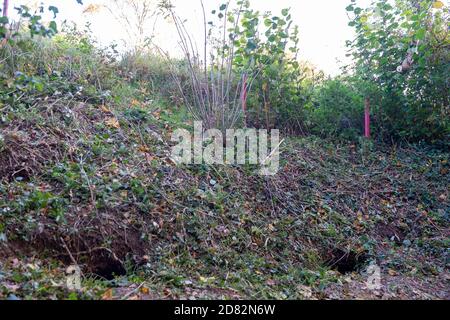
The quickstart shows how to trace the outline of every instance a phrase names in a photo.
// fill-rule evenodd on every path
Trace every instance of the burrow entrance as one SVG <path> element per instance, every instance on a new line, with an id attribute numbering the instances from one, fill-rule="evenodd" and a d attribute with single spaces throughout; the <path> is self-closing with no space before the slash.
<path id="1" fill-rule="evenodd" d="M 342 274 L 345 274 L 359 271 L 367 264 L 369 256 L 365 253 L 357 253 L 353 251 L 347 251 L 340 249 L 334 249 L 327 254 L 325 261 L 325 265 L 331 269 L 337 271 Z"/>

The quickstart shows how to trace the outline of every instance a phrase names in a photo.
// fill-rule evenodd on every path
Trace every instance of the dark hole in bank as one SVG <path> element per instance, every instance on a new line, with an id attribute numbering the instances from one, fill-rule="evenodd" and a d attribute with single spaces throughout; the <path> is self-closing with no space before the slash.
<path id="1" fill-rule="evenodd" d="M 89 268 L 92 273 L 101 277 L 107 280 L 112 280 L 116 277 L 126 275 L 126 271 L 125 268 L 121 262 L 108 255 L 103 255 L 92 259 L 94 260 L 90 263 Z"/>
<path id="2" fill-rule="evenodd" d="M 367 254 L 363 253 L 357 253 L 353 251 L 345 251 L 341 249 L 335 249 L 329 253 L 325 262 L 325 265 L 331 269 L 337 271 L 342 274 L 345 274 L 360 271 L 367 263 L 368 258 Z"/>

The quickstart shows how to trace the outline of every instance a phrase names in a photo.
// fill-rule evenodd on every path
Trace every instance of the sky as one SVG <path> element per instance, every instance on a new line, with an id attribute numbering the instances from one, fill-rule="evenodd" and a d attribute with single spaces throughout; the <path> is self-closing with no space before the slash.
<path id="1" fill-rule="evenodd" d="M 252 8 L 262 11 L 270 11 L 274 14 L 279 14 L 283 8 L 290 8 L 294 23 L 300 27 L 300 59 L 308 61 L 328 74 L 335 75 L 339 73 L 340 66 L 348 61 L 346 55 L 345 41 L 353 38 L 353 30 L 348 25 L 349 19 L 345 9 L 351 0 L 251 0 Z M 116 20 L 112 19 L 106 9 L 94 14 L 84 14 L 84 10 L 89 4 L 98 3 L 99 0 L 83 0 L 83 6 L 77 4 L 75 0 L 43 0 L 44 5 L 56 5 L 60 11 L 59 19 L 73 20 L 82 26 L 88 21 L 92 23 L 91 28 L 94 35 L 103 46 L 115 41 L 119 43 L 121 39 L 126 38 L 126 34 Z M 201 34 L 202 19 L 200 2 L 196 0 L 173 0 L 178 14 L 188 21 L 189 30 L 194 34 Z M 176 33 L 172 26 L 161 22 L 156 25 L 156 42 L 162 47 L 170 51 L 177 47 Z M 207 7 L 208 14 L 213 9 L 217 9 L 225 0 L 204 0 Z M 12 6 L 27 2 L 27 0 L 11 0 Z M 357 0 L 363 6 L 368 4 L 371 0 Z"/>

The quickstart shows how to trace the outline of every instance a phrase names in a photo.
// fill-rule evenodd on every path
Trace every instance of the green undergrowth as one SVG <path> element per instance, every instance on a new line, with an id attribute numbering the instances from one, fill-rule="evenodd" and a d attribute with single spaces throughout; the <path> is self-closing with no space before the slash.
<path id="1" fill-rule="evenodd" d="M 238 298 L 290 299 L 307 298 L 306 287 L 318 298 L 327 298 L 327 288 L 341 284 L 348 275 L 362 275 L 369 263 L 378 263 L 385 274 L 426 280 L 447 273 L 449 194 L 449 153 L 428 146 L 410 145 L 388 146 L 361 139 L 353 143 L 340 143 L 311 136 L 299 138 L 287 137 L 281 147 L 280 170 L 274 177 L 259 176 L 255 166 L 215 166 L 201 165 L 177 166 L 170 157 L 172 132 L 179 128 L 192 129 L 187 110 L 154 92 L 148 83 L 130 79 L 106 51 L 98 51 L 88 39 L 81 37 L 61 37 L 52 42 L 26 42 L 1 50 L 0 99 L 0 298 L 23 299 Z M 65 267 L 78 264 L 82 271 L 82 290 L 70 292 L 66 289 Z"/>
<path id="2" fill-rule="evenodd" d="M 288 138 L 282 148 L 280 171 L 275 177 L 261 177 L 253 167 L 176 166 L 170 158 L 170 133 L 186 121 L 181 112 L 160 106 L 155 102 L 136 101 L 128 107 L 86 103 L 78 101 L 64 102 L 51 100 L 24 108 L 7 108 L 8 120 L 2 124 L 0 204 L 0 231 L 3 250 L 1 291 L 4 297 L 12 295 L 22 298 L 101 298 L 107 288 L 143 283 L 159 298 L 184 296 L 190 289 L 200 291 L 205 296 L 290 299 L 302 297 L 299 285 L 310 287 L 320 293 L 329 285 L 339 281 L 341 274 L 361 271 L 372 261 L 397 272 L 425 277 L 446 271 L 448 216 L 448 192 L 449 174 L 448 153 L 410 145 L 396 148 L 379 146 L 366 142 L 339 145 L 317 138 Z M 70 293 L 64 289 L 63 268 L 73 263 L 72 259 L 83 267 L 83 293 Z M 41 260 L 22 265 L 23 260 L 31 256 Z M 7 248 L 25 248 L 13 251 L 19 262 L 13 259 Z"/>

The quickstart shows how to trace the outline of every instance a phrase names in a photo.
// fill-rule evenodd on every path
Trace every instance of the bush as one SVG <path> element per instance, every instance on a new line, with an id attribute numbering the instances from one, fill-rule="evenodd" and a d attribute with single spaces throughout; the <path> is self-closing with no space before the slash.
<path id="1" fill-rule="evenodd" d="M 449 61 L 450 55 L 449 47 L 450 37 L 448 30 L 449 11 L 447 6 L 435 6 L 435 0 L 422 0 L 419 5 L 412 6 L 410 0 L 400 0 L 393 3 L 387 0 L 380 0 L 365 8 L 359 8 L 354 2 L 346 8 L 353 13 L 353 18 L 349 25 L 354 27 L 357 35 L 355 41 L 349 41 L 348 45 L 352 50 L 355 63 L 355 73 L 360 80 L 375 86 L 375 90 L 363 93 L 371 98 L 377 119 L 377 132 L 384 141 L 407 140 L 413 142 L 425 141 L 430 143 L 439 144 L 449 140 L 450 135 L 449 80 L 450 65 Z"/>
<path id="2" fill-rule="evenodd" d="M 39 38 L 34 38 L 21 34 L 15 41 L 0 49 L 0 60 L 5 62 L 0 66 L 0 100 L 12 106 L 22 103 L 26 104 L 32 104 L 40 98 L 65 96 L 87 102 L 105 104 L 112 100 L 117 89 L 127 84 L 120 76 L 116 61 L 109 49 L 100 49 L 90 36 L 89 31 L 80 32 L 75 29 L 71 29 L 66 32 L 57 35 L 51 39 Z M 136 92 L 130 92 L 131 98 Z"/>
<path id="3" fill-rule="evenodd" d="M 335 79 L 325 81 L 317 90 L 313 98 L 313 102 L 308 111 L 308 122 L 311 132 L 320 136 L 327 137 L 353 140 L 357 140 L 363 133 L 363 125 L 364 105 L 363 98 L 352 85 L 344 80 Z"/>

